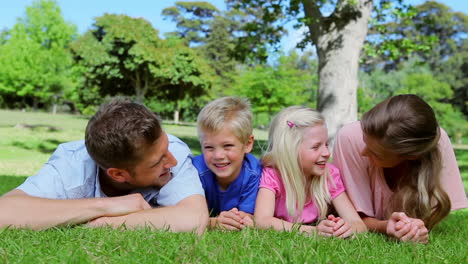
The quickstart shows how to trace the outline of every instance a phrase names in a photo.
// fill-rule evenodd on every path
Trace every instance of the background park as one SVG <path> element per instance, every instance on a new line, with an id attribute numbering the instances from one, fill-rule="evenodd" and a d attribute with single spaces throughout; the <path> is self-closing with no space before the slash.
<path id="1" fill-rule="evenodd" d="M 260 156 L 266 144 L 268 123 L 273 115 L 286 106 L 300 104 L 320 109 L 330 123 L 332 137 L 335 127 L 357 119 L 375 104 L 392 95 L 407 93 L 418 94 L 434 108 L 440 123 L 451 137 L 466 190 L 468 186 L 468 9 L 455 11 L 443 1 L 356 1 L 237 0 L 198 2 L 160 1 L 161 8 L 152 15 L 162 21 L 161 27 L 138 14 L 103 12 L 93 18 L 85 28 L 79 28 L 63 14 L 60 1 L 32 0 L 17 15 L 14 23 L 3 28 L 0 34 L 0 173 L 0 195 L 14 188 L 38 170 L 60 143 L 82 139 L 87 121 L 101 103 L 115 96 L 125 96 L 144 103 L 163 118 L 166 131 L 179 137 L 189 145 L 195 155 L 200 154 L 200 148 L 193 124 L 201 107 L 212 99 L 227 95 L 247 97 L 251 100 L 255 117 L 255 155 Z M 174 234 L 162 231 L 90 229 L 81 226 L 57 228 L 39 232 L 27 230 L 0 229 L 0 261 L 7 263 L 127 263 L 157 262 L 296 263 L 393 263 L 397 262 L 428 263 L 463 263 L 467 261 L 468 213 L 466 209 L 453 213 L 431 232 L 429 245 L 419 245 L 395 242 L 382 235 L 370 233 L 348 240 L 307 237 L 296 232 L 288 233 L 252 229 L 238 232 L 209 231 L 199 238 L 194 234 Z M 135 6 L 148 1 L 131 1 Z"/>

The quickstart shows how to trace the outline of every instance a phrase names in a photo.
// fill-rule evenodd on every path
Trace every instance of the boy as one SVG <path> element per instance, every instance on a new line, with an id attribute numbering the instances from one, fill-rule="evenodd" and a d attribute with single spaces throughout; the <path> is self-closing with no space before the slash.
<path id="1" fill-rule="evenodd" d="M 194 158 L 193 163 L 197 169 L 204 189 L 211 217 L 209 227 L 214 228 L 220 228 L 230 230 L 240 230 L 247 226 L 253 226 L 252 215 L 254 211 L 259 182 L 261 174 L 261 165 L 258 159 L 250 153 L 253 147 L 254 140 L 252 124 L 252 113 L 250 109 L 250 104 L 247 100 L 233 97 L 224 97 L 215 100 L 206 105 L 198 115 L 197 124 L 199 138 L 203 154 Z"/>

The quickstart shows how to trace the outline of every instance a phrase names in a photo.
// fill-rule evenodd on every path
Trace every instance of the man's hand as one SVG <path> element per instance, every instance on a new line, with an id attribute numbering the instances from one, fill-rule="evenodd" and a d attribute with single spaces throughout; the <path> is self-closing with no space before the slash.
<path id="1" fill-rule="evenodd" d="M 144 199 L 140 193 L 134 193 L 136 194 L 131 194 L 123 196 L 113 197 L 106 199 L 109 204 L 105 207 L 106 209 L 105 216 L 116 216 L 125 215 L 139 211 L 149 209 L 151 209 L 151 206 Z"/>

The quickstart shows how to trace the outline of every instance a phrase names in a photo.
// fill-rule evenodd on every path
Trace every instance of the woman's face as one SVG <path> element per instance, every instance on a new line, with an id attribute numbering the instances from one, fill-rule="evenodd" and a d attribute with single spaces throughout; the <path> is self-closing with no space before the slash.
<path id="1" fill-rule="evenodd" d="M 372 164 L 377 167 L 386 168 L 391 168 L 396 166 L 400 164 L 404 160 L 398 155 L 393 152 L 389 149 L 387 149 L 380 144 L 379 140 L 373 137 L 364 134 L 363 139 L 366 145 L 366 146 L 362 152 L 361 155 L 369 158 Z"/>

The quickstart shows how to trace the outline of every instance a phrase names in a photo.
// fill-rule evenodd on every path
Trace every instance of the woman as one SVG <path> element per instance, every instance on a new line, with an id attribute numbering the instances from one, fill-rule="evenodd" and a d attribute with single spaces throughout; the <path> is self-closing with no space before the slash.
<path id="1" fill-rule="evenodd" d="M 356 122 L 343 127 L 337 135 L 334 150 L 334 163 L 341 170 L 344 183 L 349 196 L 368 229 L 387 234 L 402 241 L 428 243 L 428 231 L 444 218 L 452 210 L 468 207 L 468 203 L 459 171 L 450 141 L 445 131 L 439 127 L 433 109 L 417 95 L 398 95 L 381 102 L 365 114 L 360 122 Z"/>

